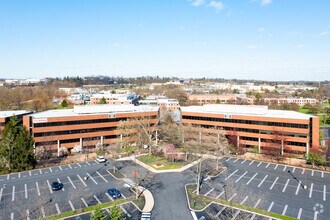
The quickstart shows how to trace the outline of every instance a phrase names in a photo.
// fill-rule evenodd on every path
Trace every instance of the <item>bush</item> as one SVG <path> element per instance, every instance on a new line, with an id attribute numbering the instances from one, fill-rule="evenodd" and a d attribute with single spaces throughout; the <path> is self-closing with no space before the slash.
<path id="1" fill-rule="evenodd" d="M 318 166 L 322 166 L 326 165 L 326 161 L 323 155 L 317 152 L 311 152 L 308 154 L 308 158 L 307 163 L 310 164 Z"/>

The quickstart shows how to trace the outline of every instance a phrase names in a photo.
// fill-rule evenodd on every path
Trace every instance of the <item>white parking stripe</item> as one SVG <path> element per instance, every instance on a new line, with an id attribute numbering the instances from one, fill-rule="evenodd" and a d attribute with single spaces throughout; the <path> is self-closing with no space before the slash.
<path id="1" fill-rule="evenodd" d="M 55 203 L 55 206 L 58 214 L 62 213 L 61 212 L 57 203 Z"/>
<path id="2" fill-rule="evenodd" d="M 39 171 L 41 175 L 42 173 L 42 172 L 40 168 Z"/>
<path id="3" fill-rule="evenodd" d="M 85 198 L 81 198 L 82 201 L 87 208 L 88 206 L 88 205 L 84 199 Z"/>
<path id="4" fill-rule="evenodd" d="M 237 169 L 227 177 L 224 179 L 227 180 L 228 179 L 238 171 L 238 169 Z"/>
<path id="5" fill-rule="evenodd" d="M 71 170 L 72 168 L 70 164 L 69 163 L 68 165 Z"/>
<path id="6" fill-rule="evenodd" d="M 122 206 L 121 204 L 120 207 L 125 214 L 130 218 L 131 218 L 131 216 Z"/>
<path id="7" fill-rule="evenodd" d="M 324 185 L 323 196 L 323 201 L 326 201 L 326 185 Z"/>
<path id="8" fill-rule="evenodd" d="M 295 194 L 296 195 L 298 195 L 300 187 L 301 187 L 301 182 L 300 180 L 297 186 L 297 188 Z"/>
<path id="9" fill-rule="evenodd" d="M 271 191 L 272 189 L 276 183 L 279 178 L 278 176 L 273 183 L 270 188 Z"/>
<path id="10" fill-rule="evenodd" d="M 41 206 L 41 211 L 43 219 L 45 217 L 45 213 L 44 208 L 45 207 Z"/>
<path id="11" fill-rule="evenodd" d="M 273 206 L 274 202 L 271 202 L 271 203 L 268 209 L 267 208 L 267 212 L 270 212 Z"/>
<path id="12" fill-rule="evenodd" d="M 14 220 L 14 213 L 11 213 L 11 220 Z"/>
<path id="13" fill-rule="evenodd" d="M 292 173 L 294 173 L 296 168 L 294 167 L 292 171 Z"/>
<path id="14" fill-rule="evenodd" d="M 288 207 L 287 203 L 284 207 L 283 212 L 282 210 L 282 215 L 285 215 Z"/>
<path id="15" fill-rule="evenodd" d="M 22 173 L 18 173 L 18 178 L 20 178 L 21 174 Z"/>
<path id="16" fill-rule="evenodd" d="M 233 163 L 236 163 L 239 159 L 238 157 Z"/>
<path id="17" fill-rule="evenodd" d="M 68 179 L 72 185 L 75 190 L 76 188 L 76 187 L 73 183 L 69 176 L 67 176 Z"/>
<path id="18" fill-rule="evenodd" d="M 244 173 L 235 181 L 236 183 L 243 177 L 247 174 L 247 171 Z"/>
<path id="19" fill-rule="evenodd" d="M 302 169 L 302 173 L 300 174 L 304 174 L 305 170 L 306 169 Z"/>
<path id="20" fill-rule="evenodd" d="M 79 167 L 83 167 L 78 163 L 77 164 Z"/>
<path id="21" fill-rule="evenodd" d="M 217 199 L 225 192 L 223 191 L 215 198 Z"/>
<path id="22" fill-rule="evenodd" d="M 313 188 L 313 183 L 311 183 L 310 191 L 309 194 L 309 198 L 313 197 L 312 196 Z"/>
<path id="23" fill-rule="evenodd" d="M 114 199 L 107 193 L 104 194 L 112 201 L 114 201 Z"/>
<path id="24" fill-rule="evenodd" d="M 53 193 L 51 186 L 49 182 L 49 180 L 47 180 L 48 188 L 49 186 L 50 193 Z"/>
<path id="25" fill-rule="evenodd" d="M 251 220 L 253 220 L 255 218 L 255 214 L 254 213 L 250 219 Z"/>
<path id="26" fill-rule="evenodd" d="M 105 182 L 109 182 L 97 171 L 96 172 Z"/>
<path id="27" fill-rule="evenodd" d="M 30 220 L 30 217 L 29 210 L 26 210 L 26 212 L 27 220 Z"/>
<path id="28" fill-rule="evenodd" d="M 246 159 L 245 159 L 240 163 L 242 164 L 246 162 Z"/>
<path id="29" fill-rule="evenodd" d="M 324 175 L 324 172 L 321 172 L 321 176 L 323 179 Z"/>
<path id="30" fill-rule="evenodd" d="M 29 176 L 31 176 L 32 175 L 30 170 L 29 172 Z"/>
<path id="31" fill-rule="evenodd" d="M 278 166 L 278 164 L 276 164 L 276 167 L 275 165 L 274 170 L 276 170 Z"/>
<path id="32" fill-rule="evenodd" d="M 90 166 L 91 165 L 87 160 L 86 163 Z"/>
<path id="33" fill-rule="evenodd" d="M 256 177 L 258 173 L 256 173 L 246 184 L 246 185 L 250 185 L 249 184 L 255 177 L 255 175 Z"/>
<path id="34" fill-rule="evenodd" d="M 269 163 L 268 163 L 265 168 L 269 168 L 267 167 L 271 164 Z"/>
<path id="35" fill-rule="evenodd" d="M 68 201 L 70 206 L 73 212 L 74 210 L 75 212 L 75 209 L 71 201 L 70 200 Z"/>
<path id="36" fill-rule="evenodd" d="M 318 211 L 316 211 L 314 212 L 314 216 L 313 220 L 317 220 Z"/>
<path id="37" fill-rule="evenodd" d="M 312 170 L 311 176 L 314 176 L 314 170 Z"/>
<path id="38" fill-rule="evenodd" d="M 101 201 L 94 195 L 93 195 L 96 200 L 100 205 L 101 203 Z"/>
<path id="39" fill-rule="evenodd" d="M 267 174 L 259 184 L 258 187 L 260 187 L 266 179 L 268 176 Z"/>
<path id="40" fill-rule="evenodd" d="M 42 195 L 40 193 L 40 191 L 39 186 L 37 181 L 36 183 L 36 185 L 38 196 Z"/>
<path id="41" fill-rule="evenodd" d="M 0 193 L 0 203 L 1 201 L 3 192 L 3 188 L 1 188 Z"/>
<path id="42" fill-rule="evenodd" d="M 89 173 L 86 174 L 90 177 L 88 178 L 92 178 L 90 179 L 96 184 L 98 184 L 94 179 Z"/>
<path id="43" fill-rule="evenodd" d="M 246 200 L 247 200 L 249 196 L 246 196 L 240 204 L 242 204 L 240 205 L 244 204 Z"/>
<path id="44" fill-rule="evenodd" d="M 9 180 L 10 176 L 9 178 L 10 174 L 7 175 L 7 180 Z"/>
<path id="45" fill-rule="evenodd" d="M 214 189 L 213 187 L 211 190 L 210 190 L 206 193 L 203 195 L 205 196 L 209 195 Z"/>
<path id="46" fill-rule="evenodd" d="M 122 193 L 121 196 L 125 199 L 126 199 L 126 195 L 125 197 Z"/>
<path id="47" fill-rule="evenodd" d="M 285 171 L 287 167 L 288 166 L 284 166 L 283 171 Z"/>
<path id="48" fill-rule="evenodd" d="M 52 167 L 49 167 L 49 171 L 52 172 L 53 172 L 51 168 Z"/>
<path id="49" fill-rule="evenodd" d="M 61 166 L 59 166 L 59 168 L 62 172 L 63 171 Z"/>
<path id="50" fill-rule="evenodd" d="M 225 210 L 226 206 L 224 206 L 215 216 L 216 218 Z"/>
<path id="51" fill-rule="evenodd" d="M 228 161 L 232 158 L 228 158 L 228 159 L 225 160 Z"/>
<path id="52" fill-rule="evenodd" d="M 288 179 L 282 191 L 283 192 L 285 192 L 286 189 L 290 180 L 291 179 Z"/>
<path id="53" fill-rule="evenodd" d="M 260 198 L 259 198 L 255 205 L 252 207 L 256 208 L 259 204 L 261 200 Z"/>
<path id="54" fill-rule="evenodd" d="M 301 217 L 302 212 L 302 208 L 300 208 L 298 214 L 297 219 L 300 219 Z"/>
<path id="55" fill-rule="evenodd" d="M 85 187 L 87 187 L 87 185 L 86 184 L 80 176 L 81 175 L 77 175 L 78 177 Z"/>
<path id="56" fill-rule="evenodd" d="M 249 165 L 252 165 L 254 161 L 251 161 Z"/>
<path id="57" fill-rule="evenodd" d="M 58 177 L 57 179 L 59 183 L 62 183 Z M 65 191 L 64 186 L 62 186 L 62 191 Z"/>
<path id="58" fill-rule="evenodd" d="M 259 167 L 262 163 L 263 162 L 258 162 L 260 163 L 256 166 Z"/>
<path id="59" fill-rule="evenodd" d="M 237 194 L 238 193 L 234 193 L 233 196 L 228 199 L 228 201 L 231 201 Z"/>
<path id="60" fill-rule="evenodd" d="M 28 185 L 24 184 L 25 192 L 25 197 L 27 200 L 28 197 L 27 186 Z"/>
<path id="61" fill-rule="evenodd" d="M 13 186 L 12 195 L 12 201 L 16 200 L 15 199 L 15 186 Z"/>

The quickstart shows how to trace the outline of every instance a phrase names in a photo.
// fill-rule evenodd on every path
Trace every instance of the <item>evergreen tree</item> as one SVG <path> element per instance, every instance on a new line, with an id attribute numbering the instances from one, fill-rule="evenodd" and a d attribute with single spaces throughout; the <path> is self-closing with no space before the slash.
<path id="1" fill-rule="evenodd" d="M 97 206 L 94 212 L 91 214 L 90 219 L 91 220 L 105 220 L 106 218 L 106 217 L 105 213 L 101 210 L 100 206 Z"/>
<path id="2" fill-rule="evenodd" d="M 100 99 L 100 104 L 106 104 L 107 103 L 105 98 L 103 96 L 101 100 Z"/>
<path id="3" fill-rule="evenodd" d="M 123 211 L 117 206 L 113 206 L 110 210 L 110 219 L 113 220 L 124 220 L 127 218 L 123 217 Z"/>
<path id="4" fill-rule="evenodd" d="M 66 108 L 68 105 L 67 101 L 65 100 L 67 99 L 63 99 L 63 101 L 61 103 L 61 107 Z"/>

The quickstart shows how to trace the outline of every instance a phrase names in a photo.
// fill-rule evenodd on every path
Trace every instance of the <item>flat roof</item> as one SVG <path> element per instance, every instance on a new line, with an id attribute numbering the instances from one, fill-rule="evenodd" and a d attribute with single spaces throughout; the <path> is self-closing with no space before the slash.
<path id="1" fill-rule="evenodd" d="M 137 112 L 158 111 L 160 107 L 148 106 L 136 106 L 129 104 L 118 105 L 106 104 L 99 104 L 97 105 L 88 105 L 76 106 L 75 105 L 73 109 L 66 109 L 50 110 L 31 114 L 32 118 L 38 118 L 59 117 L 79 116 L 82 115 L 96 115 L 101 114 L 118 113 Z"/>
<path id="2" fill-rule="evenodd" d="M 216 104 L 209 104 L 207 105 L 199 106 L 195 106 L 181 107 L 181 111 L 184 112 L 208 113 L 217 114 L 242 115 L 247 116 L 272 117 L 277 118 L 302 119 L 308 119 L 315 116 L 297 112 L 293 111 L 283 110 L 269 110 L 268 106 L 250 105 L 238 105 Z"/>
<path id="3" fill-rule="evenodd" d="M 11 111 L 0 111 L 0 118 L 5 118 L 14 116 L 18 116 L 20 115 L 32 113 L 31 111 L 23 110 L 15 110 Z"/>

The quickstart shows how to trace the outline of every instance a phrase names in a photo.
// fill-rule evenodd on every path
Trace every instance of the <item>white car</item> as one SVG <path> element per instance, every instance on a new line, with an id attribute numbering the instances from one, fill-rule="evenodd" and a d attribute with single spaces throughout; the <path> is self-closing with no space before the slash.
<path id="1" fill-rule="evenodd" d="M 97 162 L 101 163 L 106 162 L 106 158 L 105 160 L 104 156 L 98 156 L 97 158 Z"/>

